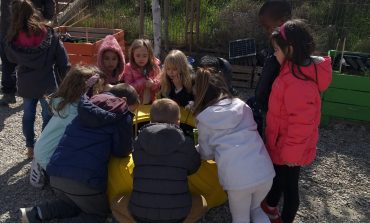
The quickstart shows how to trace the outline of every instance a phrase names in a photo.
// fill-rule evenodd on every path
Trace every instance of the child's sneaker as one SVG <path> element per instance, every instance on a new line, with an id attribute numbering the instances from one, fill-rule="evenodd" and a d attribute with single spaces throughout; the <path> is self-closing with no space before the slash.
<path id="1" fill-rule="evenodd" d="M 262 209 L 266 214 L 269 218 L 271 223 L 283 223 L 280 217 L 280 213 L 278 208 L 276 207 L 269 207 L 266 201 L 267 200 L 263 200 L 262 204 L 261 202 L 261 207 Z"/>
<path id="2" fill-rule="evenodd" d="M 39 217 L 38 212 L 36 207 L 31 207 L 27 208 L 20 208 L 21 214 L 21 222 L 24 223 L 42 223 L 41 219 Z"/>
<path id="3" fill-rule="evenodd" d="M 34 158 L 31 164 L 30 175 L 30 184 L 35 187 L 38 188 L 44 188 L 44 187 L 47 183 L 48 182 L 46 173 L 45 172 L 42 168 L 36 161 Z"/>

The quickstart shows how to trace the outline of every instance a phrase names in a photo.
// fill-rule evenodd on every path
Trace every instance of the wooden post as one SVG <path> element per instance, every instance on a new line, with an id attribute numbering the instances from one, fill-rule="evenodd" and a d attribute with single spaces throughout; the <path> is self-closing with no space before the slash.
<path id="1" fill-rule="evenodd" d="M 199 34 L 200 28 L 200 12 L 201 14 L 200 8 L 200 4 L 201 4 L 200 0 L 195 0 L 197 1 L 196 4 L 197 2 L 196 9 L 196 38 L 197 44 L 195 45 L 199 45 L 200 39 L 200 32 Z"/>
<path id="2" fill-rule="evenodd" d="M 54 26 L 58 26 L 59 25 L 58 22 L 57 16 L 59 13 L 60 9 L 59 4 L 59 0 L 55 0 L 55 13 L 53 21 L 54 19 Z"/>
<path id="3" fill-rule="evenodd" d="M 164 0 L 164 37 L 165 51 L 168 52 L 169 50 L 169 19 L 169 0 Z"/>
<path id="4" fill-rule="evenodd" d="M 186 0 L 185 19 L 185 45 L 187 48 L 189 40 L 188 36 L 189 34 L 188 35 L 189 19 L 189 7 L 190 9 L 189 2 L 192 0 Z"/>
<path id="5" fill-rule="evenodd" d="M 140 0 L 140 4 L 139 5 L 140 9 L 139 18 L 140 23 L 139 26 L 139 37 L 142 38 L 143 38 L 144 34 L 144 18 L 145 20 L 144 9 L 145 5 L 144 4 L 144 0 Z"/>
<path id="6" fill-rule="evenodd" d="M 190 39 L 189 50 L 190 54 L 192 52 L 193 40 L 194 38 L 193 37 L 194 31 L 193 33 L 194 19 L 194 0 L 191 0 L 190 11 Z"/>
<path id="7" fill-rule="evenodd" d="M 152 0 L 152 7 L 153 23 L 153 27 L 154 45 L 154 55 L 158 58 L 160 57 L 161 47 L 161 13 L 159 0 Z"/>

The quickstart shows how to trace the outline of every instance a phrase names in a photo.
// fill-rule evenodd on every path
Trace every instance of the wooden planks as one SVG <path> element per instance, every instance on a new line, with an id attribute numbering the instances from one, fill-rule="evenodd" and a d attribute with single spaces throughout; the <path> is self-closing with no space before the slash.
<path id="1" fill-rule="evenodd" d="M 255 77 L 259 75 L 262 71 L 262 67 L 256 66 L 248 66 L 236 65 L 232 65 L 231 64 L 233 73 L 232 86 L 237 87 L 247 87 L 248 81 L 251 89 L 253 86 L 253 82 L 255 81 Z"/>

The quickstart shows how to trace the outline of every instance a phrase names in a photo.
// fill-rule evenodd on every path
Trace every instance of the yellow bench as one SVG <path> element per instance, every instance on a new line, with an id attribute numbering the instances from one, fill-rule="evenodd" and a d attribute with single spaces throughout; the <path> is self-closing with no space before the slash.
<path id="1" fill-rule="evenodd" d="M 189 188 L 192 194 L 202 194 L 207 201 L 209 208 L 219 206 L 227 201 L 227 196 L 221 185 L 219 183 L 216 162 L 208 160 L 210 161 L 202 161 L 201 166 L 197 172 L 188 177 Z M 131 193 L 133 186 L 133 180 L 132 175 L 133 173 L 134 163 L 131 156 L 126 158 L 111 157 L 108 167 L 108 188 L 107 192 L 110 203 L 118 195 Z M 134 119 L 134 125 L 136 126 L 140 123 L 149 122 L 149 116 L 150 106 L 139 106 Z M 183 108 L 181 110 L 181 123 L 186 124 L 195 128 L 195 121 L 191 111 Z"/>

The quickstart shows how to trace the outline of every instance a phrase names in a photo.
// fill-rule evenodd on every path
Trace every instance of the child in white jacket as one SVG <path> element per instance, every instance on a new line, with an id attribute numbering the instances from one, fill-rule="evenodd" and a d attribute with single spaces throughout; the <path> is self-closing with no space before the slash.
<path id="1" fill-rule="evenodd" d="M 197 123 L 199 144 L 197 148 L 201 155 L 201 159 L 214 159 L 217 163 L 220 182 L 223 187 L 228 193 L 230 210 L 233 219 L 233 223 L 249 223 L 247 222 L 269 223 L 270 221 L 260 207 L 261 202 L 265 197 L 271 187 L 273 178 L 275 174 L 272 163 L 261 138 L 257 131 L 257 126 L 253 118 L 252 110 L 241 100 L 232 97 L 225 82 L 220 74 L 216 70 L 199 68 L 196 75 L 195 84 L 195 97 L 194 112 L 196 116 Z"/>

